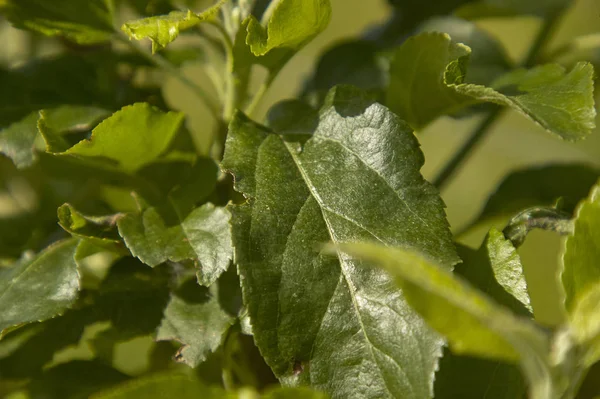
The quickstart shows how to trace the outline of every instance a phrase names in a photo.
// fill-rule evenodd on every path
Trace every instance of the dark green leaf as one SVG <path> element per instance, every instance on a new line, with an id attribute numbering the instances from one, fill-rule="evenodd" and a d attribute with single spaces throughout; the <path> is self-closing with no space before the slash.
<path id="1" fill-rule="evenodd" d="M 30 166 L 36 161 L 35 147 L 34 149 L 36 139 L 38 136 L 37 122 L 39 117 L 38 112 L 33 112 L 22 120 L 14 123 L 4 129 L 0 130 L 0 152 L 10 158 L 18 168 L 25 168 Z"/>
<path id="2" fill-rule="evenodd" d="M 283 0 L 275 2 L 266 27 L 262 26 L 260 22 L 251 16 L 247 28 L 246 42 L 255 56 L 263 56 L 275 49 L 286 49 L 295 52 L 305 45 L 326 28 L 331 18 L 331 6 L 328 0 Z"/>
<path id="3" fill-rule="evenodd" d="M 176 355 L 176 359 L 192 367 L 196 367 L 206 359 L 208 355 L 216 350 L 221 344 L 229 327 L 233 324 L 234 318 L 223 310 L 219 302 L 218 291 L 214 288 L 209 291 L 207 288 L 199 286 L 195 280 L 187 280 L 172 297 L 164 313 L 164 317 L 157 331 L 157 340 L 175 340 L 183 345 Z"/>
<path id="4" fill-rule="evenodd" d="M 0 10 L 9 20 L 16 27 L 41 33 L 50 36 L 61 36 L 82 44 L 91 44 L 105 42 L 110 40 L 114 31 L 112 19 L 113 10 L 110 0 L 54 0 L 50 2 L 43 0 L 5 0 L 0 5 Z"/>
<path id="5" fill-rule="evenodd" d="M 558 64 L 548 64 L 528 70 L 516 70 L 500 77 L 489 87 L 465 83 L 465 77 L 471 49 L 464 45 L 454 43 L 447 34 L 425 33 L 410 38 L 396 51 L 391 68 L 390 84 L 387 95 L 388 106 L 416 128 L 421 128 L 444 114 L 452 114 L 468 105 L 489 102 L 510 107 L 523 114 L 549 131 L 571 141 L 581 139 L 591 133 L 595 126 L 595 114 L 593 91 L 593 67 L 586 63 L 579 63 L 568 73 Z"/>
<path id="6" fill-rule="evenodd" d="M 597 262 L 600 257 L 600 187 L 597 183 L 592 189 L 589 197 L 580 203 L 575 213 L 574 232 L 567 238 L 562 259 L 563 263 L 562 280 L 565 292 L 565 305 L 568 312 L 572 312 L 574 303 L 578 297 L 600 281 L 600 269 Z"/>
<path id="7" fill-rule="evenodd" d="M 468 228 L 498 219 L 505 221 L 510 217 L 522 210 L 534 206 L 552 206 L 560 197 L 561 201 L 561 208 L 569 212 L 573 211 L 577 203 L 582 199 L 586 197 L 590 189 L 600 176 L 600 172 L 593 167 L 581 164 L 557 164 L 540 167 L 530 168 L 516 171 L 507 176 L 499 185 L 490 197 L 481 213 Z"/>
<path id="8" fill-rule="evenodd" d="M 337 258 L 318 251 L 322 243 L 362 239 L 376 239 L 386 243 L 417 248 L 448 267 L 457 262 L 438 192 L 418 173 L 424 160 L 410 128 L 392 113 L 356 89 L 341 87 L 333 90 L 320 114 L 319 123 L 312 137 L 303 145 L 286 136 L 276 135 L 238 113 L 231 123 L 222 167 L 234 175 L 236 189 L 248 198 L 247 204 L 232 207 L 235 250 L 246 304 L 248 308 L 255 340 L 267 362 L 285 384 L 308 383 L 337 397 L 394 397 L 419 398 L 431 396 L 433 376 L 442 343 L 409 309 L 401 294 L 379 270 L 362 268 L 356 259 L 340 254 Z"/>
<path id="9" fill-rule="evenodd" d="M 518 318 L 458 277 L 454 276 L 451 272 L 418 254 L 402 249 L 385 247 L 381 245 L 361 243 L 363 244 L 345 244 L 340 248 L 345 252 L 374 262 L 389 272 L 401 288 L 409 304 L 435 329 L 447 337 L 451 348 L 455 353 L 471 355 L 515 363 L 519 363 L 528 380 L 531 398 L 548 398 L 554 396 L 554 389 L 550 372 L 549 341 L 544 332 L 532 322 L 523 318 Z"/>
<path id="10" fill-rule="evenodd" d="M 198 269 L 198 282 L 204 285 L 211 285 L 228 267 L 232 257 L 231 236 L 229 223 L 230 217 L 229 212 L 222 208 L 216 207 L 210 203 L 195 209 L 182 220 L 175 216 L 171 218 L 165 218 L 157 208 L 148 208 L 140 214 L 130 214 L 125 216 L 118 221 L 119 232 L 132 254 L 150 266 L 154 267 L 168 260 L 175 262 L 186 260 L 194 260 Z"/>
<path id="11" fill-rule="evenodd" d="M 180 31 L 190 29 L 203 22 L 214 20 L 221 7 L 226 0 L 219 0 L 219 2 L 203 12 L 198 14 L 194 13 L 189 10 L 187 12 L 179 11 L 173 11 L 167 15 L 155 16 L 134 21 L 129 22 L 123 25 L 121 29 L 131 38 L 138 40 L 149 38 L 152 42 L 152 51 L 154 52 L 164 48 L 179 36 Z"/>
<path id="12" fill-rule="evenodd" d="M 0 334 L 7 328 L 21 324 L 48 319 L 61 314 L 75 302 L 79 289 L 79 276 L 74 256 L 77 245 L 77 240 L 72 239 L 53 244 L 35 257 L 26 256 L 11 267 L 0 269 L 0 307 L 3 311 L 0 315 Z"/>
<path id="13" fill-rule="evenodd" d="M 36 378 L 29 384 L 27 389 L 32 398 L 57 399 L 87 399 L 92 394 L 98 391 L 126 381 L 129 377 L 109 366 L 103 364 L 97 361 L 74 360 L 45 370 L 41 376 Z"/>
<path id="14" fill-rule="evenodd" d="M 301 101 L 297 100 L 287 100 L 275 104 L 269 111 L 267 117 L 268 125 L 270 129 L 279 134 L 294 134 L 299 135 L 306 134 L 311 135 L 316 129 L 319 122 L 319 118 L 318 111 Z"/>

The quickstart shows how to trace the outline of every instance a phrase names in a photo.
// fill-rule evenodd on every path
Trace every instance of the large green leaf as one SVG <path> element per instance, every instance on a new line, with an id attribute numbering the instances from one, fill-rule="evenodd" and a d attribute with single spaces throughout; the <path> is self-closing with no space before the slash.
<path id="1" fill-rule="evenodd" d="M 74 256 L 78 240 L 70 239 L 51 245 L 35 257 L 25 257 L 11 267 L 0 269 L 0 307 L 2 311 L 0 315 L 0 335 L 6 328 L 26 323 L 48 319 L 61 314 L 75 302 L 79 289 L 79 276 Z"/>
<path id="2" fill-rule="evenodd" d="M 20 121 L 14 123 L 4 129 L 0 130 L 0 152 L 10 158 L 18 168 L 24 168 L 32 165 L 36 161 L 35 147 L 35 143 L 38 133 L 37 123 L 39 118 L 38 112 L 33 112 Z"/>
<path id="3" fill-rule="evenodd" d="M 51 1 L 43 0 L 4 0 L 0 5 L 0 10 L 11 22 L 16 27 L 30 30 L 50 36 L 62 36 L 82 44 L 90 44 L 104 42 L 110 40 L 114 31 L 112 19 L 113 10 L 110 0 L 55 0 Z"/>
<path id="4" fill-rule="evenodd" d="M 560 197 L 561 201 L 561 209 L 571 212 L 580 200 L 586 197 L 590 189 L 600 176 L 600 171 L 590 166 L 582 164 L 555 164 L 541 167 L 537 167 L 518 170 L 508 175 L 498 186 L 488 200 L 480 214 L 476 217 L 470 227 L 490 222 L 499 219 L 504 223 L 518 212 L 526 208 L 537 206 L 552 206 Z"/>
<path id="5" fill-rule="evenodd" d="M 131 38 L 138 40 L 149 38 L 152 42 L 152 51 L 154 52 L 164 48 L 179 36 L 180 31 L 190 29 L 203 22 L 214 20 L 222 5 L 227 0 L 219 0 L 219 2 L 203 12 L 198 14 L 194 13 L 189 10 L 187 12 L 179 11 L 173 11 L 167 15 L 155 16 L 129 22 L 124 24 L 121 29 Z"/>
<path id="6" fill-rule="evenodd" d="M 154 267 L 168 260 L 176 262 L 186 260 L 194 260 L 198 269 L 198 282 L 204 285 L 211 285 L 228 267 L 232 257 L 231 233 L 229 224 L 230 216 L 228 211 L 223 208 L 217 207 L 209 203 L 197 208 L 182 219 L 176 216 L 169 217 L 161 214 L 161 209 L 155 208 L 148 208 L 137 214 L 130 214 L 125 216 L 118 221 L 119 232 L 132 254 L 148 265 Z"/>
<path id="7" fill-rule="evenodd" d="M 549 341 L 544 332 L 529 320 L 515 316 L 460 278 L 455 276 L 451 272 L 422 256 L 411 251 L 374 244 L 342 244 L 341 250 L 351 255 L 366 259 L 379 265 L 394 277 L 396 283 L 400 286 L 407 301 L 433 328 L 447 337 L 451 349 L 458 354 L 468 354 L 491 359 L 496 359 L 520 364 L 530 384 L 530 393 L 532 398 L 549 398 L 554 396 L 550 372 L 549 349 Z"/>
<path id="8" fill-rule="evenodd" d="M 584 293 L 592 286 L 600 282 L 600 269 L 597 264 L 600 257 L 600 185 L 596 184 L 592 189 L 588 198 L 580 203 L 576 211 L 573 232 L 566 240 L 562 259 L 563 263 L 562 281 L 565 292 L 565 304 L 567 311 L 571 312 L 578 295 Z"/>
<path id="9" fill-rule="evenodd" d="M 247 26 L 247 33 L 246 42 L 255 56 L 263 56 L 275 49 L 285 49 L 293 51 L 298 50 L 326 28 L 331 18 L 331 6 L 329 0 L 283 0 L 275 2 L 266 27 L 262 26 L 260 22 L 251 16 Z"/>
<path id="10" fill-rule="evenodd" d="M 188 280 L 172 295 L 169 303 L 164 312 L 164 317 L 157 332 L 157 340 L 175 340 L 183 345 L 176 355 L 176 359 L 192 367 L 196 367 L 221 345 L 227 331 L 235 319 L 223 310 L 220 303 L 215 285 L 210 291 L 206 288 L 199 286 L 195 280 Z"/>
<path id="11" fill-rule="evenodd" d="M 386 108 L 374 102 L 357 89 L 338 87 L 330 93 L 312 137 L 275 134 L 238 113 L 231 123 L 222 167 L 234 175 L 236 188 L 247 198 L 247 204 L 232 206 L 235 255 L 255 339 L 268 364 L 285 384 L 309 384 L 336 397 L 390 397 L 421 398 L 431 396 L 433 377 L 442 343 L 407 306 L 401 294 L 381 271 L 362 267 L 360 261 L 346 255 L 330 256 L 318 249 L 324 242 L 369 239 L 419 249 L 450 269 L 457 260 L 438 192 L 419 174 L 424 159 L 410 128 Z"/>
<path id="12" fill-rule="evenodd" d="M 506 106 L 516 110 L 540 125 L 548 131 L 558 135 L 564 139 L 574 141 L 589 135 L 595 126 L 595 114 L 593 91 L 593 66 L 587 63 L 579 63 L 569 72 L 557 64 L 548 64 L 528 70 L 515 70 L 496 79 L 489 87 L 465 83 L 465 77 L 471 49 L 465 45 L 454 43 L 447 34 L 435 33 L 425 33 L 410 38 L 397 50 L 392 61 L 387 99 L 388 106 L 416 128 L 421 128 L 444 114 L 451 114 L 471 104 L 490 102 Z"/>
<path id="13" fill-rule="evenodd" d="M 61 154 L 72 155 L 94 158 L 99 157 L 106 158 L 117 163 L 125 172 L 134 172 L 153 161 L 165 151 L 179 130 L 184 117 L 182 113 L 171 112 L 165 113 L 145 103 L 139 103 L 125 107 L 98 125 L 93 131 L 90 139 L 81 141 Z"/>
<path id="14" fill-rule="evenodd" d="M 596 284 L 591 285 L 585 292 L 579 293 L 577 300 L 573 307 L 573 310 L 570 316 L 569 324 L 578 344 L 584 348 L 584 361 L 586 367 L 590 367 L 600 359 L 600 283 L 596 282 Z"/>

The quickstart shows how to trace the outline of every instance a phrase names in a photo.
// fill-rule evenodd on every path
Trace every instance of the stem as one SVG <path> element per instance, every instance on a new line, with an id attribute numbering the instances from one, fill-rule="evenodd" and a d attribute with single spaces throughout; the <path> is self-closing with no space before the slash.
<path id="1" fill-rule="evenodd" d="M 217 118 L 219 114 L 219 110 L 209 95 L 199 86 L 186 77 L 181 71 L 159 55 L 155 55 L 151 54 L 138 44 L 120 33 L 114 35 L 118 40 L 170 75 L 177 79 L 192 90 L 211 112 Z"/>
<path id="2" fill-rule="evenodd" d="M 434 184 L 440 191 L 447 184 L 449 180 L 455 173 L 462 163 L 466 161 L 471 154 L 472 151 L 487 134 L 490 130 L 489 129 L 502 114 L 502 108 L 496 108 L 496 109 L 488 114 L 488 115 L 475 130 L 467 141 L 458 151 L 454 156 L 446 165 L 439 175 L 434 179 Z"/>
<path id="3" fill-rule="evenodd" d="M 250 116 L 253 116 L 253 114 L 260 103 L 269 89 L 274 80 L 274 79 L 278 72 L 270 72 L 266 79 L 261 85 L 253 97 L 252 102 L 246 107 L 245 113 Z"/>

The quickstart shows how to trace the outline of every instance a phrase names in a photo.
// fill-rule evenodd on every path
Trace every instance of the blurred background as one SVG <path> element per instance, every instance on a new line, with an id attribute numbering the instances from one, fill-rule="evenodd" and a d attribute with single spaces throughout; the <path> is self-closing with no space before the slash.
<path id="1" fill-rule="evenodd" d="M 489 135 L 442 193 L 450 223 L 454 231 L 459 231 L 480 212 L 490 194 L 504 177 L 512 171 L 529 166 L 556 163 L 581 162 L 600 167 L 600 135 L 598 131 L 585 140 L 574 144 L 561 141 L 515 112 L 509 112 L 493 129 Z M 280 74 L 260 107 L 260 114 L 264 114 L 272 104 L 283 99 L 296 97 L 306 80 L 310 75 L 320 54 L 341 40 L 357 36 L 389 18 L 390 8 L 385 0 L 331 0 L 333 7 L 333 18 L 327 30 L 296 56 Z M 558 295 L 554 284 L 562 240 L 552 233 L 534 231 L 520 250 L 526 270 L 526 275 L 532 294 L 536 316 L 542 323 L 555 324 L 562 317 L 558 311 Z M 428 178 L 433 178 L 480 121 L 481 116 L 460 119 L 442 118 L 423 130 L 416 133 L 424 151 L 426 162 L 422 173 Z M 188 115 L 187 123 L 200 150 L 206 152 L 209 140 L 208 132 L 212 131 L 215 122 L 203 106 L 189 90 L 173 79 L 167 78 L 163 87 L 167 105 Z M 0 37 L 3 45 L 0 51 L 0 64 L 6 67 L 15 67 L 25 62 L 31 57 L 41 57 L 60 51 L 56 41 L 38 37 L 12 28 L 8 23 L 0 20 Z M 478 25 L 503 43 L 510 57 L 517 62 L 524 57 L 540 25 L 539 19 L 531 17 L 478 20 Z M 550 43 L 550 48 L 558 48 L 575 37 L 600 31 L 600 0 L 576 0 Z M 130 372 L 144 367 L 144 359 L 137 361 L 129 356 L 134 347 L 140 349 L 151 343 L 145 338 L 132 343 L 117 352 L 115 362 L 121 361 Z M 488 224 L 459 237 L 458 241 L 473 247 L 478 247 L 489 228 Z M 204 68 L 199 64 L 189 63 L 184 66 L 186 75 L 206 88 L 208 83 Z M 4 184 L 0 184 L 0 217 L 6 210 L 8 192 Z M 86 352 L 81 348 L 72 348 L 64 356 Z M 199 10 L 209 5 L 211 1 L 198 1 L 195 6 Z M 506 221 L 497 220 L 494 225 L 501 229 Z M 185 44 L 187 37 L 174 42 L 175 46 Z M 126 11 L 121 17 L 123 23 L 129 17 Z M 157 79 L 155 75 L 140 78 Z"/>

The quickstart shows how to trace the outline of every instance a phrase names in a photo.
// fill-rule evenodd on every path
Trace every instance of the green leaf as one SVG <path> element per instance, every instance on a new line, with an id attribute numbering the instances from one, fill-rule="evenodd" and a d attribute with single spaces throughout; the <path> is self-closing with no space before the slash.
<path id="1" fill-rule="evenodd" d="M 474 19 L 500 17 L 511 17 L 522 14 L 536 15 L 542 17 L 547 17 L 555 15 L 563 11 L 572 4 L 572 0 L 530 0 L 526 1 L 514 0 L 483 0 L 479 2 L 467 4 L 457 11 L 457 14 L 465 18 Z"/>
<path id="2" fill-rule="evenodd" d="M 456 267 L 456 273 L 464 277 L 467 281 L 492 298 L 498 303 L 507 307 L 515 312 L 524 316 L 530 316 L 532 312 L 529 295 L 521 261 L 516 249 L 510 241 L 506 239 L 503 233 L 495 229 L 491 229 L 478 251 L 475 252 L 466 248 L 461 248 L 459 252 L 464 262 Z"/>
<path id="3" fill-rule="evenodd" d="M 171 112 L 165 113 L 145 103 L 138 103 L 124 108 L 99 124 L 92 132 L 91 140 L 83 140 L 61 154 L 74 155 L 88 158 L 97 157 L 107 158 L 115 162 L 125 171 L 131 173 L 152 162 L 166 150 L 179 129 L 184 117 L 181 113 Z"/>
<path id="4" fill-rule="evenodd" d="M 55 131 L 65 134 L 91 130 L 98 123 L 111 115 L 111 112 L 105 109 L 92 106 L 83 106 L 63 105 L 58 107 L 42 110 L 40 113 L 40 117 L 44 122 L 47 127 Z"/>
<path id="5" fill-rule="evenodd" d="M 235 319 L 223 310 L 220 305 L 217 290 L 213 289 L 209 290 L 204 287 L 199 286 L 195 280 L 188 280 L 172 295 L 169 303 L 164 312 L 164 317 L 157 331 L 157 341 L 174 340 L 183 345 L 179 350 L 176 356 L 177 360 L 194 368 L 207 359 L 208 355 L 213 352 L 221 345 L 226 333 L 233 323 Z"/>
<path id="6" fill-rule="evenodd" d="M 551 398 L 553 394 L 552 380 L 550 374 L 549 341 L 543 331 L 528 319 L 518 318 L 458 277 L 454 276 L 451 272 L 426 258 L 411 251 L 374 244 L 360 243 L 342 245 L 340 249 L 349 254 L 374 262 L 391 274 L 401 288 L 407 301 L 433 328 L 447 337 L 451 350 L 458 354 L 465 354 L 516 363 L 520 363 L 530 385 L 530 398 Z"/>
<path id="7" fill-rule="evenodd" d="M 457 260 L 438 192 L 419 174 L 424 159 L 410 128 L 392 113 L 356 89 L 340 87 L 333 90 L 320 113 L 318 126 L 311 138 L 274 134 L 238 112 L 230 125 L 222 168 L 234 174 L 235 188 L 247 198 L 247 204 L 232 207 L 235 256 L 255 339 L 268 364 L 285 384 L 308 384 L 335 397 L 387 397 L 423 398 L 431 395 L 433 376 L 442 343 L 407 306 L 401 294 L 379 270 L 363 268 L 356 259 L 340 254 L 337 258 L 318 251 L 323 243 L 375 238 L 386 243 L 419 249 L 450 268 Z"/>
<path id="8" fill-rule="evenodd" d="M 191 259 L 195 261 L 198 270 L 197 274 L 199 283 L 208 286 L 212 284 L 227 268 L 232 258 L 231 234 L 229 224 L 230 216 L 228 211 L 208 203 L 194 210 L 182 219 L 173 215 L 169 216 L 161 215 L 162 209 L 154 208 L 147 208 L 139 214 L 129 214 L 118 220 L 119 232 L 132 254 L 148 265 L 153 267 L 169 260 L 175 262 Z"/>
<path id="9" fill-rule="evenodd" d="M 282 0 L 276 2 L 266 28 L 251 15 L 247 27 L 247 33 L 246 42 L 255 56 L 263 56 L 275 49 L 286 49 L 295 52 L 309 42 L 327 27 L 331 18 L 331 6 L 329 0 Z"/>
<path id="10" fill-rule="evenodd" d="M 504 223 L 511 217 L 521 210 L 535 206 L 552 206 L 560 197 L 561 201 L 561 208 L 569 212 L 573 211 L 580 200 L 586 197 L 592 187 L 600 176 L 600 171 L 590 166 L 582 164 L 555 164 L 518 170 L 508 175 L 498 186 L 495 191 L 489 198 L 482 211 L 466 229 L 498 220 Z"/>
<path id="11" fill-rule="evenodd" d="M 264 393 L 260 398 L 267 399 L 326 399 L 329 397 L 325 394 L 308 388 L 300 387 L 279 387 L 270 390 Z"/>
<path id="12" fill-rule="evenodd" d="M 15 27 L 41 33 L 48 36 L 61 36 L 82 44 L 92 44 L 105 42 L 111 39 L 113 32 L 113 10 L 110 0 L 54 0 L 50 3 L 46 0 L 4 0 L 0 5 L 0 10 Z"/>
<path id="13" fill-rule="evenodd" d="M 582 346 L 585 352 L 584 358 L 585 366 L 590 367 L 600 359 L 600 282 L 592 285 L 584 292 L 580 292 L 573 307 L 572 313 L 570 314 L 569 323 L 570 328 L 578 344 Z"/>
<path id="14" fill-rule="evenodd" d="M 79 289 L 79 277 L 74 256 L 78 240 L 70 239 L 51 245 L 35 257 L 25 257 L 16 264 L 8 268 L 0 269 L 0 306 L 3 310 L 0 316 L 0 334 L 7 328 L 21 324 L 48 319 L 61 314 L 75 302 Z"/>
<path id="15" fill-rule="evenodd" d="M 237 395 L 232 393 L 228 393 L 220 388 L 209 388 L 201 384 L 199 381 L 188 376 L 175 374 L 160 374 L 150 376 L 127 382 L 113 389 L 91 396 L 91 399 L 131 399 L 135 398 L 156 399 L 166 399 L 170 398 L 187 399 L 235 399 Z"/>
<path id="16" fill-rule="evenodd" d="M 0 130 L 0 152 L 10 158 L 18 168 L 25 168 L 31 166 L 37 158 L 35 152 L 35 142 L 38 135 L 38 131 L 37 124 L 39 116 L 38 112 L 33 112 L 19 122 L 15 122 L 5 129 Z"/>
<path id="17" fill-rule="evenodd" d="M 505 49 L 499 41 L 482 29 L 478 27 L 475 23 L 451 16 L 432 18 L 419 26 L 418 32 L 433 32 L 448 33 L 454 42 L 463 44 L 469 47 L 473 51 L 470 55 L 468 73 L 465 77 L 465 82 L 482 85 L 489 85 L 499 76 L 514 68 Z"/>
<path id="18" fill-rule="evenodd" d="M 568 73 L 558 64 L 548 64 L 528 70 L 516 70 L 500 77 L 489 87 L 465 83 L 465 78 L 470 52 L 469 46 L 454 43 L 447 34 L 425 33 L 410 38 L 396 51 L 391 67 L 387 101 L 389 107 L 416 128 L 420 129 L 443 114 L 451 114 L 469 105 L 488 102 L 506 106 L 516 110 L 529 118 L 550 132 L 558 135 L 566 140 L 575 141 L 589 135 L 595 126 L 595 114 L 593 91 L 593 67 L 587 63 L 579 63 Z"/>
<path id="19" fill-rule="evenodd" d="M 125 23 L 121 28 L 129 37 L 137 40 L 141 40 L 147 38 L 152 41 L 152 53 L 164 48 L 170 43 L 176 39 L 179 35 L 180 31 L 190 29 L 203 22 L 214 20 L 221 7 L 227 0 L 219 0 L 219 2 L 201 13 L 197 14 L 189 10 L 187 12 L 181 11 L 173 11 L 167 15 L 155 16 Z"/>
<path id="20" fill-rule="evenodd" d="M 128 254 L 123 245 L 116 229 L 116 222 L 119 215 L 101 216 L 87 216 L 77 211 L 74 207 L 69 204 L 63 204 L 57 211 L 60 226 L 74 237 L 89 240 L 91 244 L 124 254 Z"/>
<path id="21" fill-rule="evenodd" d="M 597 262 L 600 256 L 600 185 L 596 184 L 592 189 L 589 197 L 580 203 L 575 213 L 574 231 L 566 240 L 562 260 L 563 264 L 562 281 L 565 292 L 565 304 L 567 311 L 571 313 L 578 294 L 586 292 L 594 285 L 600 281 L 600 269 Z"/>

